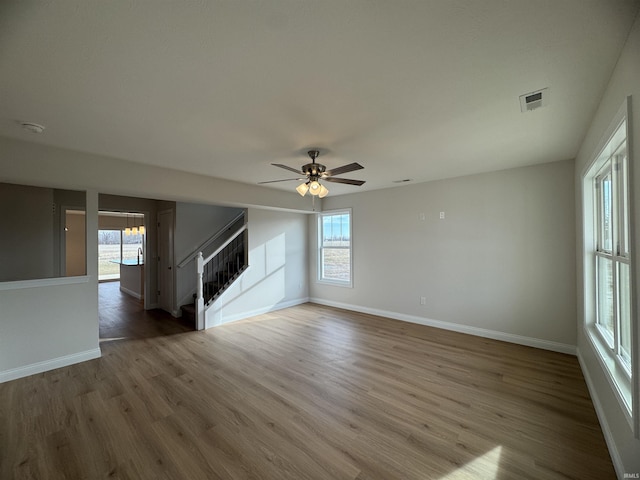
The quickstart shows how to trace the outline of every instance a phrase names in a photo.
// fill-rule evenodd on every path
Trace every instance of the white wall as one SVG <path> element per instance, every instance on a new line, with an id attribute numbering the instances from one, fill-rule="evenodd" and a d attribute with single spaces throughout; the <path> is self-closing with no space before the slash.
<path id="1" fill-rule="evenodd" d="M 635 283 L 636 315 L 632 317 L 634 322 L 635 356 L 635 394 L 636 412 L 638 412 L 638 382 L 637 377 L 640 373 L 640 359 L 637 351 L 640 340 L 637 312 L 640 312 L 640 283 L 639 279 L 640 267 L 638 261 L 640 250 L 640 193 L 637 189 L 640 185 L 640 168 L 638 152 L 640 148 L 640 17 L 637 17 L 634 25 L 587 134 L 581 146 L 575 165 L 575 180 L 577 185 L 581 184 L 584 171 L 598 152 L 596 150 L 612 120 L 628 95 L 632 95 L 631 142 L 631 187 L 633 199 L 632 218 Z M 615 396 L 592 347 L 584 332 L 584 291 L 582 262 L 584 254 L 582 240 L 582 204 L 581 191 L 578 187 L 576 192 L 577 244 L 578 273 L 577 304 L 578 312 L 577 333 L 578 352 L 581 362 L 618 474 L 620 478 L 626 473 L 640 473 L 640 442 L 634 435 Z"/>
<path id="2" fill-rule="evenodd" d="M 226 290 L 207 312 L 205 324 L 207 328 L 232 321 L 306 302 L 309 290 L 307 267 L 308 262 L 307 249 L 307 215 L 257 209 L 248 209 L 249 249 L 249 267 L 239 279 Z"/>
<path id="3" fill-rule="evenodd" d="M 97 192 L 91 190 L 87 195 L 87 250 L 90 261 L 87 265 L 87 276 L 71 278 L 59 278 L 29 281 L 0 283 L 0 382 L 60 367 L 99 356 L 97 302 Z"/>
<path id="4" fill-rule="evenodd" d="M 351 207 L 353 212 L 353 288 L 326 285 L 316 282 L 316 220 L 311 218 L 310 231 L 314 252 L 311 256 L 311 300 L 476 334 L 572 353 L 575 347 L 575 257 L 573 161 L 565 161 L 497 172 L 323 199 L 323 211 Z M 426 297 L 426 305 L 420 305 L 420 297 Z M 439 212 L 445 212 L 445 219 L 439 219 Z"/>
<path id="5" fill-rule="evenodd" d="M 174 256 L 176 265 L 181 263 L 184 259 L 215 234 L 242 211 L 242 209 L 181 202 L 176 202 L 174 246 Z M 188 303 L 193 304 L 193 295 L 196 289 L 196 269 L 195 260 L 192 260 L 183 267 L 175 269 L 176 280 L 175 291 L 175 304 L 177 308 Z M 213 252 L 207 249 L 205 256 Z M 220 240 L 227 240 L 226 236 Z"/>
<path id="6" fill-rule="evenodd" d="M 230 181 L 164 168 L 146 165 L 120 159 L 0 137 L 0 182 L 35 185 L 49 187 L 83 190 L 92 188 L 102 193 L 117 195 L 239 207 L 273 208 L 294 211 L 312 211 L 310 202 L 301 202 L 295 193 L 243 183 Z"/>

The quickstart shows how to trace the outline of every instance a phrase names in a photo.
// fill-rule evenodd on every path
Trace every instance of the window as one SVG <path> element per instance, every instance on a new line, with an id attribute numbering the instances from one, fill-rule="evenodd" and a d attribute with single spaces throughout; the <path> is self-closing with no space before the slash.
<path id="1" fill-rule="evenodd" d="M 632 338 L 631 256 L 629 198 L 629 160 L 627 136 L 626 103 L 611 130 L 610 136 L 584 177 L 583 184 L 585 264 L 585 325 L 587 333 L 601 360 L 629 417 L 631 416 Z"/>
<path id="2" fill-rule="evenodd" d="M 628 228 L 629 221 L 626 207 L 628 195 L 625 173 L 627 169 L 626 140 L 619 145 L 612 145 L 613 152 L 604 162 L 593 182 L 594 194 L 597 206 L 595 223 L 596 237 L 596 289 L 597 295 L 596 324 L 604 340 L 629 374 L 631 369 L 630 340 L 631 336 L 630 297 L 630 266 Z"/>
<path id="3" fill-rule="evenodd" d="M 318 244 L 319 248 L 318 257 L 318 273 L 319 281 L 336 284 L 351 286 L 352 282 L 351 215 L 351 210 L 344 210 L 318 214 L 318 229 L 319 235 Z"/>

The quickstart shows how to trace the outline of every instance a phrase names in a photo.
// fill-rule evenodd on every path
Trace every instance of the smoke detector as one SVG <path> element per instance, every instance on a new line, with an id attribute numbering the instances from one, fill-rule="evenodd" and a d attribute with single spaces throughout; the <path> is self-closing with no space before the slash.
<path id="1" fill-rule="evenodd" d="M 35 134 L 39 134 L 43 132 L 45 128 L 43 125 L 38 124 L 31 122 L 20 122 L 21 127 L 25 130 L 31 133 Z"/>
<path id="2" fill-rule="evenodd" d="M 549 88 L 547 88 L 524 94 L 519 97 L 520 101 L 521 110 L 523 113 L 537 109 L 548 105 L 549 101 Z"/>

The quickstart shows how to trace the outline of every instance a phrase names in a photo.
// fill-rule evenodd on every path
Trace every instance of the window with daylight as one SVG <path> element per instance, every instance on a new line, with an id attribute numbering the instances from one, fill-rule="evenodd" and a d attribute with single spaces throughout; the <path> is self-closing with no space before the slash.
<path id="1" fill-rule="evenodd" d="M 318 214 L 318 231 L 319 235 L 318 244 L 319 249 L 318 256 L 319 261 L 318 268 L 319 281 L 335 284 L 348 286 L 352 286 L 351 210 L 343 210 Z"/>
<path id="2" fill-rule="evenodd" d="M 629 199 L 629 162 L 627 134 L 626 108 L 623 108 L 612 128 L 612 133 L 584 177 L 583 190 L 584 215 L 585 273 L 585 323 L 586 331 L 601 359 L 629 416 L 631 416 L 632 338 L 631 257 Z"/>

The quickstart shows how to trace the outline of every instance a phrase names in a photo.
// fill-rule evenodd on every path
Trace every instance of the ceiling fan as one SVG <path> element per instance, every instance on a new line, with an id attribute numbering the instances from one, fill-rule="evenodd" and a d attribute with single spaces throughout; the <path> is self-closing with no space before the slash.
<path id="1" fill-rule="evenodd" d="M 301 178 L 292 178 L 279 180 L 259 182 L 259 184 L 264 184 L 298 180 L 303 182 L 296 189 L 301 196 L 305 196 L 308 191 L 312 196 L 324 197 L 330 192 L 319 180 L 330 182 L 359 186 L 363 185 L 366 181 L 340 178 L 334 176 L 365 168 L 357 163 L 353 163 L 341 166 L 327 171 L 325 165 L 315 162 L 320 152 L 317 150 L 308 150 L 308 154 L 313 162 L 303 165 L 300 170 L 281 164 L 271 164 L 273 165 L 296 173 L 304 177 Z"/>

